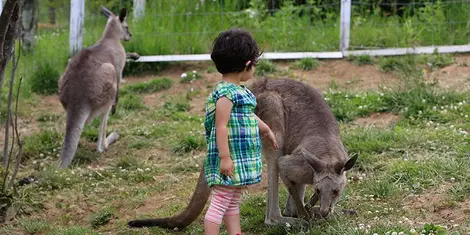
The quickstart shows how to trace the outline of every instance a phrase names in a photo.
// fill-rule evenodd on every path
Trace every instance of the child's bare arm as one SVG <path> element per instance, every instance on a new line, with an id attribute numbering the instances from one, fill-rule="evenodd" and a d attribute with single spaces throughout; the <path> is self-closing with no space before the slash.
<path id="1" fill-rule="evenodd" d="M 231 176 L 233 172 L 233 166 L 231 162 L 228 141 L 228 134 L 227 125 L 230 118 L 230 115 L 233 104 L 228 98 L 222 97 L 217 101 L 216 106 L 215 120 L 216 128 L 216 141 L 219 152 L 219 156 L 221 160 L 220 170 L 223 175 Z"/>
<path id="2" fill-rule="evenodd" d="M 259 131 L 260 129 L 260 134 L 263 136 L 267 136 L 268 139 L 272 142 L 273 146 L 275 149 L 279 148 L 277 141 L 274 134 L 268 125 L 261 120 L 257 115 L 255 115 L 258 121 Z"/>
<path id="3" fill-rule="evenodd" d="M 258 124 L 261 135 L 265 136 L 267 133 L 268 135 L 271 130 L 268 125 L 263 122 L 257 115 L 255 115 L 257 120 L 258 120 Z"/>

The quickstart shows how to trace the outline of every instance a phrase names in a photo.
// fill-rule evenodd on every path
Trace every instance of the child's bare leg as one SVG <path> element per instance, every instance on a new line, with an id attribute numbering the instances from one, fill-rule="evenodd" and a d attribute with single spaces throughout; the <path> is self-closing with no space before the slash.
<path id="1" fill-rule="evenodd" d="M 220 231 L 220 224 L 218 224 L 207 219 L 205 219 L 204 222 L 204 227 L 205 235 L 218 235 Z"/>
<path id="2" fill-rule="evenodd" d="M 224 218 L 224 222 L 226 226 L 228 234 L 229 235 L 239 235 L 241 234 L 240 215 L 238 214 L 236 215 L 226 215 Z"/>
<path id="3" fill-rule="evenodd" d="M 237 187 L 233 193 L 233 197 L 225 214 L 224 219 L 225 224 L 227 229 L 228 235 L 240 235 L 241 233 L 240 216 L 239 205 L 241 194 L 241 192 L 242 188 L 238 187 Z"/>

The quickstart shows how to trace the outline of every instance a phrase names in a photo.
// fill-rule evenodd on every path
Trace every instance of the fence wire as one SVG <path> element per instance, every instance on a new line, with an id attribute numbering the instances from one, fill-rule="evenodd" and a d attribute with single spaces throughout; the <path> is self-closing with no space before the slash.
<path id="1" fill-rule="evenodd" d="M 164 55 L 209 53 L 213 39 L 222 31 L 232 27 L 239 27 L 247 29 L 252 33 L 264 52 L 326 52 L 339 50 L 341 0 L 302 1 L 272 0 L 169 0 L 147 1 L 144 17 L 138 20 L 132 17 L 132 0 L 114 0 L 104 6 L 117 13 L 121 7 L 127 7 L 129 12 L 127 21 L 133 36 L 130 42 L 123 43 L 127 51 L 136 52 L 142 55 Z M 429 1 L 409 0 L 354 0 L 352 4 L 351 17 L 350 50 L 439 45 L 461 45 L 468 44 L 470 37 L 470 0 Z M 68 62 L 70 2 L 66 1 L 52 8 L 47 5 L 47 1 L 39 1 L 39 19 L 34 53 L 24 58 L 22 68 L 25 73 L 33 73 L 39 67 L 49 66 L 56 69 L 58 73 L 62 72 Z M 100 38 L 106 23 L 106 19 L 99 10 L 103 1 L 86 1 L 86 6 L 83 41 L 84 47 L 91 46 Z"/>

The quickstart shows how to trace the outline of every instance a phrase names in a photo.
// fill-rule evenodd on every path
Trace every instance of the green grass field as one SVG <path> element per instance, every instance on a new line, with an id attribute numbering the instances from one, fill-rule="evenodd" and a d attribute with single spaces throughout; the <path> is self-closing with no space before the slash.
<path id="1" fill-rule="evenodd" d="M 266 198 L 266 176 L 262 183 L 245 191 L 242 198 L 242 226 L 245 234 L 465 234 L 470 231 L 468 216 L 470 201 L 469 121 L 470 110 L 469 79 L 459 74 L 466 72 L 469 56 L 431 56 L 387 58 L 387 62 L 379 58 L 351 58 L 339 61 L 317 61 L 305 60 L 297 62 L 268 63 L 273 68 L 263 73 L 272 79 L 287 77 L 309 83 L 320 89 L 340 124 L 342 138 L 349 154 L 359 154 L 359 160 L 348 176 L 349 183 L 338 207 L 358 210 L 356 216 L 340 214 L 326 221 L 313 221 L 310 230 L 302 233 L 293 225 L 265 226 L 264 221 Z M 202 216 L 183 231 L 171 231 L 159 228 L 145 229 L 128 229 L 126 223 L 130 219 L 169 216 L 181 211 L 187 204 L 194 188 L 205 153 L 203 121 L 203 105 L 207 94 L 219 78 L 208 63 L 174 65 L 151 76 L 126 78 L 117 112 L 108 123 L 108 131 L 119 131 L 122 138 L 101 156 L 96 150 L 99 120 L 94 122 L 84 130 L 73 165 L 70 169 L 58 171 L 55 167 L 63 136 L 65 115 L 56 96 L 34 95 L 23 103 L 20 117 L 24 130 L 24 162 L 18 179 L 32 174 L 38 178 L 39 182 L 18 188 L 19 195 L 13 202 L 22 208 L 16 219 L 0 227 L 1 234 L 199 234 L 203 233 Z M 192 74 L 194 69 L 201 78 L 190 82 L 180 78 L 180 73 Z M 430 61 L 450 61 L 446 66 L 432 68 Z M 281 185 L 281 209 L 286 198 L 286 189 Z M 373 81 L 373 87 L 366 87 L 367 81 Z M 336 75 L 342 71 L 349 71 L 344 75 Z M 374 81 L 385 76 L 388 80 Z"/>

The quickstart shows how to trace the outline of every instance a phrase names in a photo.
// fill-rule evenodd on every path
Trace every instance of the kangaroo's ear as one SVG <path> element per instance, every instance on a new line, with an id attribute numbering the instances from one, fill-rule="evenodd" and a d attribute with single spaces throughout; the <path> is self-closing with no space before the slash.
<path id="1" fill-rule="evenodd" d="M 299 150 L 301 150 L 302 155 L 306 160 L 312 167 L 316 172 L 321 172 L 324 168 L 325 170 L 326 165 L 324 162 L 319 159 L 314 155 L 309 152 L 304 148 L 303 147 Z"/>
<path id="2" fill-rule="evenodd" d="M 114 14 L 110 11 L 110 10 L 103 6 L 101 6 L 102 13 L 108 18 Z"/>
<path id="3" fill-rule="evenodd" d="M 346 171 L 350 170 L 355 164 L 356 161 L 358 157 L 358 154 L 356 154 L 348 160 L 344 165 L 343 170 Z"/>
<path id="4" fill-rule="evenodd" d="M 126 8 L 122 8 L 120 12 L 119 17 L 119 18 L 122 23 L 125 19 L 127 14 L 127 10 Z"/>

